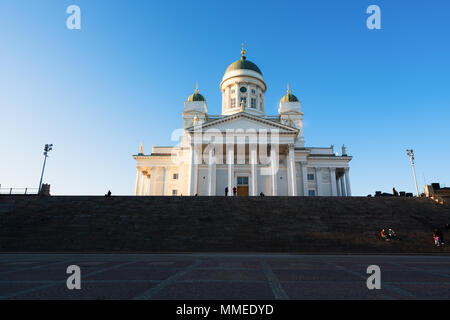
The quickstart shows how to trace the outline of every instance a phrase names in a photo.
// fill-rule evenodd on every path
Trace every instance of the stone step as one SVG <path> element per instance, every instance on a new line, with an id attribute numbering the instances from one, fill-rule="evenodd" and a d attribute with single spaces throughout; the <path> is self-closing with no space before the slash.
<path id="1" fill-rule="evenodd" d="M 431 235 L 435 227 L 442 228 L 450 219 L 450 208 L 435 203 L 426 199 L 406 198 L 376 198 L 358 197 L 346 198 L 324 197 L 123 197 L 54 196 L 41 198 L 34 196 L 0 196 L 0 251 L 91 252 L 95 251 L 180 252 L 192 251 L 197 252 L 214 251 L 293 252 L 429 252 L 434 250 Z M 381 240 L 378 235 L 381 228 L 393 228 L 403 240 L 390 243 Z"/>

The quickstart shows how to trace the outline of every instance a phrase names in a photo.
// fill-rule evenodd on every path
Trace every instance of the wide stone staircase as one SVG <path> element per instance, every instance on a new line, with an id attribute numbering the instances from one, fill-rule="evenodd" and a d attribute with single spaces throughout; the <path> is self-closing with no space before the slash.
<path id="1" fill-rule="evenodd" d="M 360 197 L 342 198 L 320 197 L 116 197 L 60 196 L 42 197 L 34 196 L 0 196 L 0 252 L 18 251 L 23 252 L 279 252 L 326 253 L 450 253 L 449 247 L 434 248 L 432 236 L 434 227 L 443 230 L 445 225 L 450 222 L 450 207 L 438 204 L 426 199 L 383 197 L 378 198 Z M 381 228 L 393 228 L 402 240 L 387 242 L 378 237 Z"/>

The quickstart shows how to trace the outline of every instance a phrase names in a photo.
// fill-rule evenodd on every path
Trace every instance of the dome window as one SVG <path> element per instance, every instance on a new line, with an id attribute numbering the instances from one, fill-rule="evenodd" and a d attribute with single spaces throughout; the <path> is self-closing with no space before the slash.
<path id="1" fill-rule="evenodd" d="M 246 93 L 247 92 L 247 88 L 245 87 L 241 87 L 240 90 L 241 93 Z"/>

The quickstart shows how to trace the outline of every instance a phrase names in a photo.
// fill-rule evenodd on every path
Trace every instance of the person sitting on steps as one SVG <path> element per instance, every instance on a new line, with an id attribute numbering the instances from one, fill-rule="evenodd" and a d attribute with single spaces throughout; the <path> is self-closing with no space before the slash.
<path id="1" fill-rule="evenodd" d="M 391 240 L 396 239 L 397 239 L 397 237 L 395 231 L 393 229 L 389 228 L 388 232 L 388 236 Z"/>
<path id="2" fill-rule="evenodd" d="M 381 238 L 387 241 L 389 241 L 389 239 L 387 237 L 387 233 L 385 229 L 382 229 L 380 233 Z"/>

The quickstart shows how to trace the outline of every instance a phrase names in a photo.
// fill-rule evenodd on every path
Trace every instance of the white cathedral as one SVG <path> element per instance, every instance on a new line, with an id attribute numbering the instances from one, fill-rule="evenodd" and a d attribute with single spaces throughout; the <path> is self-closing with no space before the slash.
<path id="1" fill-rule="evenodd" d="M 334 152 L 334 147 L 305 147 L 303 132 L 303 114 L 299 100 L 289 91 L 279 102 L 278 115 L 270 116 L 265 114 L 265 94 L 267 87 L 261 71 L 256 64 L 246 59 L 244 47 L 241 58 L 230 65 L 226 70 L 220 85 L 222 96 L 222 115 L 209 115 L 205 98 L 196 90 L 185 102 L 182 114 L 183 130 L 180 131 L 180 143 L 174 147 L 161 147 L 153 146 L 151 154 L 144 154 L 142 143 L 139 154 L 133 156 L 137 163 L 137 173 L 135 194 L 141 196 L 261 196 L 351 196 L 349 172 L 349 163 L 353 157 L 347 155 L 345 145 L 340 156 Z"/>

